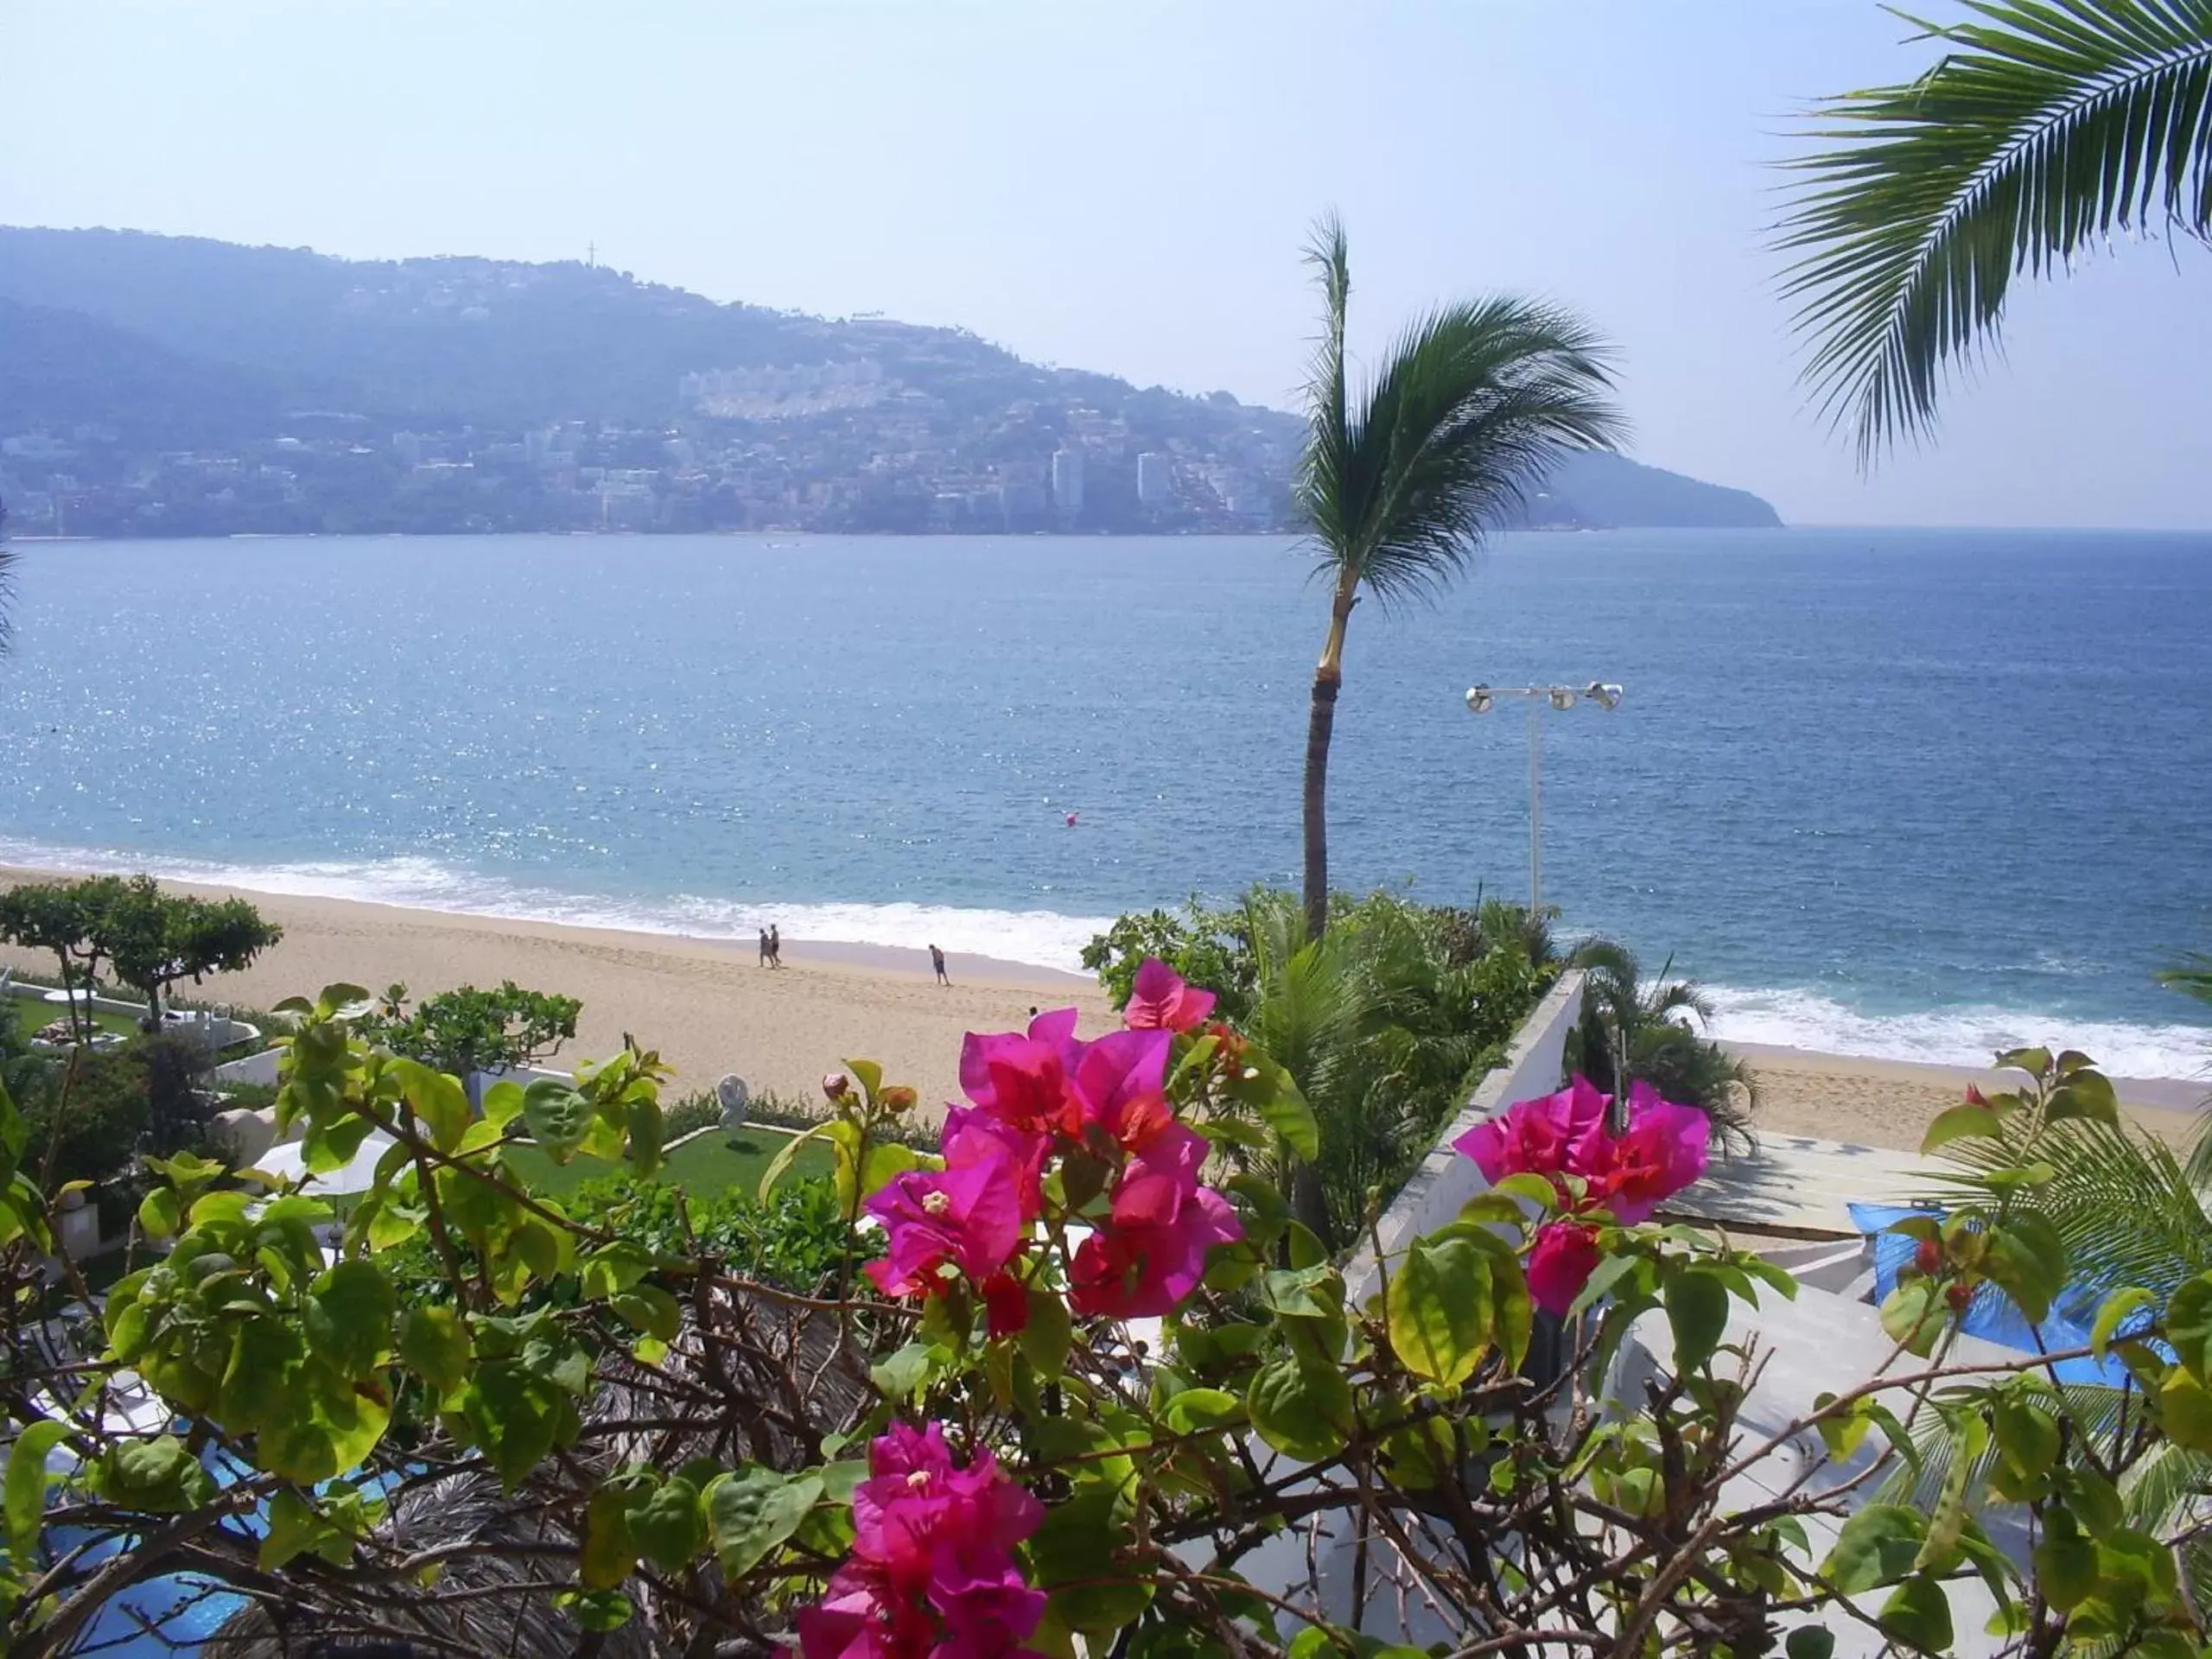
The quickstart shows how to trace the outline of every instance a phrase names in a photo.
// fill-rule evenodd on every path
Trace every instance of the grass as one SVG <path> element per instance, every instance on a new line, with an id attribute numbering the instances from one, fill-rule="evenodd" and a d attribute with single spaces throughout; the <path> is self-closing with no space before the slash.
<path id="1" fill-rule="evenodd" d="M 754 1194 L 766 1167 L 793 1135 L 790 1130 L 750 1127 L 733 1138 L 715 1130 L 698 1136 L 670 1154 L 656 1179 L 704 1198 L 736 1186 L 748 1198 Z M 503 1155 L 511 1169 L 533 1191 L 556 1197 L 569 1193 L 583 1182 L 616 1174 L 621 1166 L 582 1156 L 558 1166 L 537 1147 L 524 1144 L 508 1147 Z M 793 1173 L 798 1175 L 827 1175 L 832 1168 L 829 1147 L 817 1141 L 802 1150 L 795 1160 Z"/>
<path id="2" fill-rule="evenodd" d="M 68 1018 L 66 1005 L 48 1003 L 41 999 L 11 998 L 18 1031 L 27 1041 L 50 1022 Z M 132 1016 L 95 1009 L 91 1016 L 96 1031 L 111 1033 L 126 1037 L 135 1035 L 139 1026 Z"/>

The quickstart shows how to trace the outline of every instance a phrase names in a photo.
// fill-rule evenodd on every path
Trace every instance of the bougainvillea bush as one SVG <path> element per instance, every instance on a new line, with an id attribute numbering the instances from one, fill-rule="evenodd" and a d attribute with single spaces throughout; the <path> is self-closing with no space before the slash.
<path id="1" fill-rule="evenodd" d="M 1988 1285 L 2037 1319 L 2069 1280 L 2067 1254 L 2035 1205 L 2079 1122 L 2113 1122 L 2112 1089 L 2080 1055 L 2015 1054 L 2022 1087 L 1945 1114 L 1929 1142 L 2005 1148 L 1943 1219 L 1918 1218 L 1915 1264 L 1883 1311 L 1887 1352 L 1831 1356 L 1834 1389 L 1781 1427 L 1745 1409 L 1765 1361 L 1757 1310 L 1797 1290 L 1786 1273 L 1662 1211 L 1705 1157 L 1697 1115 L 1643 1093 L 1617 1103 L 1578 1080 L 1479 1127 L 1460 1144 L 1491 1184 L 1452 1220 L 1379 1260 L 1337 1260 L 1296 1220 L 1269 1171 L 1313 1144 L 1313 1118 L 1284 1072 L 1197 988 L 1154 963 L 1135 976 L 1124 1028 L 1084 1037 L 1069 1012 L 967 1042 L 938 1155 L 901 1138 L 919 1103 L 858 1059 L 825 1078 L 832 1197 L 808 1202 L 806 1270 L 755 1275 L 759 1248 L 646 1182 L 570 1210 L 510 1177 L 509 1146 L 656 1166 L 662 1131 L 658 1058 L 634 1047 L 564 1082 L 495 1085 L 474 1111 L 458 1080 L 366 1040 L 367 998 L 346 986 L 296 1006 L 277 1111 L 302 1126 L 308 1168 L 335 1169 L 378 1129 L 394 1144 L 343 1219 L 306 1185 L 240 1180 L 188 1157 L 162 1161 L 139 1221 L 161 1254 L 112 1287 L 99 1328 L 75 1341 L 51 1310 L 91 1293 L 66 1259 L 48 1283 L 54 1210 L 13 1109 L 0 1109 L 0 1225 L 10 1284 L 2 1608 L 9 1652 L 60 1654 L 103 1637 L 119 1604 L 223 1623 L 216 1653 L 748 1655 L 789 1648 L 808 1659 L 1254 1659 L 1391 1653 L 1823 1656 L 1845 1629 L 1866 1649 L 2190 1654 L 2202 1639 L 2194 1502 L 2147 1503 L 2212 1455 L 2212 1278 L 2158 1295 L 2116 1287 L 2084 1351 L 2120 1360 L 2125 1387 L 2058 1387 L 2070 1351 L 1994 1358 L 1955 1344 L 1955 1311 Z M 1991 1635 L 1956 1618 L 1951 1589 L 1970 1579 L 1998 1608 Z M 1608 1380 L 1631 1335 L 1659 1367 L 1629 1390 Z M 1924 1510 L 1874 1498 L 1923 1474 L 1935 1491 Z"/>

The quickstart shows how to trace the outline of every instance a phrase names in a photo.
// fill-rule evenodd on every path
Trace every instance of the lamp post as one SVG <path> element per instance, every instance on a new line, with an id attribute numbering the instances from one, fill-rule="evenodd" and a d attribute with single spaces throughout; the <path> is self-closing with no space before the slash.
<path id="1" fill-rule="evenodd" d="M 1545 708 L 1564 712 L 1586 701 L 1610 712 L 1617 708 L 1624 693 L 1621 685 L 1593 680 L 1582 688 L 1557 686 L 1500 687 L 1477 685 L 1467 690 L 1465 700 L 1470 711 L 1478 715 L 1491 713 L 1499 699 L 1517 698 L 1528 703 L 1529 791 L 1530 912 L 1532 918 L 1541 911 L 1541 719 Z"/>

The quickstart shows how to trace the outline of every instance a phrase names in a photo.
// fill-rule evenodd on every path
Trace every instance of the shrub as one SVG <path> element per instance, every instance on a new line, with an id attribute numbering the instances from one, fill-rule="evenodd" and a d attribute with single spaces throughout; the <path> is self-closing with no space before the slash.
<path id="1" fill-rule="evenodd" d="M 405 1011 L 406 987 L 394 984 L 386 993 L 379 1011 L 365 1026 L 372 1037 L 399 1052 L 465 1080 L 477 1072 L 528 1066 L 556 1052 L 563 1041 L 574 1038 L 582 1005 L 578 999 L 520 988 L 511 980 L 489 991 L 467 985 L 421 1000 L 411 1014 Z"/>

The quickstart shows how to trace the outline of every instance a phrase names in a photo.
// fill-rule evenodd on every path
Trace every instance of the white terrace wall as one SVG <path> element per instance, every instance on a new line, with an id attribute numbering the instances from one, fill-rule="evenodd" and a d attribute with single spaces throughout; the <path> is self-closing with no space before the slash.
<path id="1" fill-rule="evenodd" d="M 1566 1040 L 1581 1015 L 1584 975 L 1566 973 L 1521 1026 L 1503 1064 L 1487 1075 L 1461 1114 L 1446 1127 L 1376 1226 L 1376 1237 L 1387 1258 L 1395 1258 L 1416 1238 L 1455 1219 L 1462 1205 L 1489 1185 L 1473 1162 L 1453 1151 L 1451 1143 L 1471 1128 L 1516 1102 L 1554 1092 L 1562 1082 Z M 1370 1582 L 1360 1618 L 1353 1619 L 1354 1560 L 1358 1544 L 1351 1516 L 1330 1515 L 1268 1540 L 1244 1559 L 1239 1568 L 1258 1588 L 1300 1602 L 1317 1588 L 1325 1617 L 1341 1624 L 1355 1624 L 1387 1641 L 1420 1645 L 1452 1638 L 1455 1632 L 1427 1610 L 1402 1599 L 1385 1581 L 1396 1565 L 1381 1535 L 1369 1537 Z M 1348 1299 L 1355 1306 L 1380 1289 L 1378 1266 L 1371 1244 L 1346 1263 Z M 1275 1462 L 1274 1454 L 1255 1442 L 1253 1449 L 1264 1471 Z"/>

